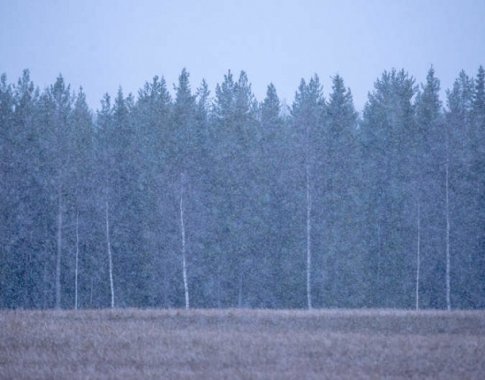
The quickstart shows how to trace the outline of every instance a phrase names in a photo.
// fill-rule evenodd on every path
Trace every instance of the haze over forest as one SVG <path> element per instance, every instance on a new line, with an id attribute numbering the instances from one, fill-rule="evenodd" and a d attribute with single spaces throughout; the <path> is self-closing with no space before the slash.
<path id="1" fill-rule="evenodd" d="M 392 69 L 377 77 L 361 116 L 355 110 L 352 95 L 341 76 L 333 75 L 331 88 L 323 88 L 317 75 L 302 80 L 290 107 L 283 108 L 275 86 L 269 85 L 264 99 L 255 99 L 247 74 L 227 72 L 211 95 L 206 83 L 191 85 L 189 73 L 183 69 L 172 95 L 162 76 L 151 79 L 135 94 L 105 95 L 97 112 L 89 109 L 83 89 L 73 89 L 62 76 L 42 91 L 34 85 L 28 70 L 16 81 L 2 75 L 0 83 L 0 308 L 205 307 L 298 308 L 360 307 L 421 308 L 483 308 L 485 300 L 485 150 L 485 71 L 481 65 L 475 73 L 460 72 L 445 98 L 440 98 L 440 81 L 431 66 L 425 81 L 419 85 L 407 71 Z"/>

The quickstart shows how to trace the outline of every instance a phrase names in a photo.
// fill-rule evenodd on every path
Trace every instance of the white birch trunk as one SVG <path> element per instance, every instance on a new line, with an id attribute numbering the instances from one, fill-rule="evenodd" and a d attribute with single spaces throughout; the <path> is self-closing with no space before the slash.
<path id="1" fill-rule="evenodd" d="M 446 205 L 445 203 L 446 223 L 446 298 L 447 310 L 451 310 L 451 299 L 450 295 L 451 291 L 450 282 L 450 272 L 451 268 L 450 257 L 450 227 L 449 204 L 449 165 L 447 160 L 445 167 L 445 197 Z"/>
<path id="2" fill-rule="evenodd" d="M 107 250 L 109 263 L 109 279 L 110 283 L 111 303 L 111 308 L 114 308 L 115 304 L 114 285 L 113 276 L 113 272 L 112 255 L 110 238 L 109 217 L 109 207 L 108 202 L 107 200 L 105 204 L 106 208 L 105 210 L 106 212 L 105 218 L 106 226 Z"/>
<path id="3" fill-rule="evenodd" d="M 77 212 L 76 217 L 76 244 L 75 265 L 75 310 L 79 309 L 78 308 L 78 267 L 79 247 L 79 222 L 78 218 L 79 214 Z"/>
<path id="4" fill-rule="evenodd" d="M 310 179 L 310 166 L 307 159 L 305 170 L 306 174 L 306 244 L 307 268 L 306 279 L 307 301 L 307 305 L 308 309 L 312 309 L 311 283 L 311 220 L 311 206 Z"/>
<path id="5" fill-rule="evenodd" d="M 181 177 L 180 200 L 180 224 L 181 232 L 182 254 L 182 269 L 184 289 L 185 299 L 185 308 L 189 309 L 190 306 L 189 301 L 189 294 L 187 274 L 186 255 L 186 239 L 185 235 L 184 212 L 184 205 L 183 201 L 184 189 L 184 175 L 182 172 Z"/>
<path id="6" fill-rule="evenodd" d="M 60 310 L 61 306 L 61 265 L 62 243 L 62 226 L 63 222 L 62 205 L 61 192 L 59 188 L 58 195 L 58 205 L 57 228 L 57 244 L 56 267 L 55 290 L 55 308 Z"/>
<path id="7" fill-rule="evenodd" d="M 420 257 L 421 251 L 420 253 L 421 238 L 421 234 L 420 207 L 420 203 L 418 200 L 417 207 L 417 244 L 416 267 L 416 293 L 415 297 L 416 303 L 416 310 L 419 310 L 419 301 L 420 281 Z"/>

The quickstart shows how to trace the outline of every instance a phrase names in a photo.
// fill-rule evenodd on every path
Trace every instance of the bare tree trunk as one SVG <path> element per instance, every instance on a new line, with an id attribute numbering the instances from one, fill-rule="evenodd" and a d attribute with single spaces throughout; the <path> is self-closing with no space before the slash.
<path id="1" fill-rule="evenodd" d="M 449 165 L 447 160 L 445 167 L 445 198 L 446 202 L 445 206 L 446 220 L 446 298 L 447 310 L 451 310 L 451 300 L 450 294 L 451 290 L 450 285 L 450 264 L 451 266 L 450 259 L 450 227 L 449 204 Z"/>
<path id="2" fill-rule="evenodd" d="M 58 195 L 58 205 L 57 228 L 57 244 L 56 267 L 55 292 L 56 296 L 55 301 L 55 308 L 60 310 L 61 306 L 61 265 L 62 243 L 62 226 L 63 222 L 62 205 L 61 192 L 59 188 Z"/>
<path id="3" fill-rule="evenodd" d="M 419 310 L 419 294 L 420 288 L 419 290 L 420 280 L 420 261 L 421 261 L 420 257 L 421 235 L 421 223 L 420 216 L 421 218 L 420 211 L 420 202 L 418 199 L 417 208 L 417 245 L 416 268 L 416 293 L 415 297 L 416 303 L 416 310 Z"/>
<path id="4" fill-rule="evenodd" d="M 114 308 L 115 304 L 114 286 L 113 277 L 113 272 L 112 255 L 110 238 L 109 219 L 109 207 L 108 202 L 107 200 L 105 204 L 106 208 L 106 216 L 105 214 L 106 228 L 107 248 L 109 263 L 109 278 L 110 282 L 111 302 L 111 308 Z"/>
<path id="5" fill-rule="evenodd" d="M 307 301 L 307 305 L 308 309 L 312 309 L 311 283 L 311 210 L 312 202 L 311 204 L 310 181 L 310 166 L 307 158 L 305 170 L 306 174 L 306 254 L 307 258 L 306 279 Z"/>
<path id="6" fill-rule="evenodd" d="M 189 294 L 187 274 L 186 257 L 186 239 L 185 235 L 184 212 L 184 206 L 183 202 L 184 188 L 184 175 L 185 174 L 181 173 L 181 177 L 180 200 L 180 222 L 181 230 L 182 252 L 182 267 L 184 288 L 185 300 L 185 308 L 189 310 Z"/>
<path id="7" fill-rule="evenodd" d="M 75 265 L 75 310 L 79 309 L 78 308 L 78 267 L 79 247 L 79 222 L 78 218 L 79 214 L 78 212 L 76 215 L 76 244 Z"/>

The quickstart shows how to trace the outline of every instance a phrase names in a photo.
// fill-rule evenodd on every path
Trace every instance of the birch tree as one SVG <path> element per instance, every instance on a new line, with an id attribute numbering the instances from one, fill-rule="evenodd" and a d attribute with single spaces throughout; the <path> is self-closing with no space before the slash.
<path id="1" fill-rule="evenodd" d="M 107 200 L 105 203 L 105 212 L 106 242 L 107 246 L 108 264 L 108 270 L 110 289 L 110 307 L 113 308 L 115 307 L 115 294 L 114 290 L 113 269 L 113 263 L 111 245 L 110 229 L 109 212 L 109 204 Z"/>
<path id="2" fill-rule="evenodd" d="M 188 309 L 190 305 L 189 282 L 188 276 L 186 226 L 188 195 L 186 185 L 195 172 L 196 162 L 197 157 L 195 140 L 197 131 L 196 126 L 196 106 L 195 97 L 191 92 L 188 73 L 184 68 L 179 77 L 172 119 L 172 124 L 171 145 L 173 150 L 171 156 L 171 167 L 172 177 L 175 183 L 179 182 L 178 193 L 180 233 L 181 260 L 182 266 L 182 278 L 185 308 Z"/>
<path id="3" fill-rule="evenodd" d="M 421 268 L 420 270 L 421 262 L 421 213 L 419 199 L 417 205 L 417 236 L 416 271 L 416 283 L 415 302 L 416 302 L 415 306 L 416 310 L 419 310 L 419 300 L 420 274 Z"/>
<path id="4" fill-rule="evenodd" d="M 447 148 L 447 156 L 445 164 L 445 206 L 446 228 L 446 304 L 447 310 L 451 310 L 451 268 L 450 245 L 450 218 L 449 195 L 449 171 L 448 152 Z"/>
<path id="5" fill-rule="evenodd" d="M 180 215 L 180 223 L 181 241 L 182 263 L 182 274 L 183 278 L 184 290 L 185 308 L 189 309 L 190 305 L 189 300 L 189 293 L 187 273 L 186 250 L 186 237 L 185 232 L 184 209 L 184 191 L 185 183 L 184 173 L 181 173 L 180 180 L 180 201 L 179 205 Z"/>
<path id="6" fill-rule="evenodd" d="M 75 252 L 75 301 L 74 303 L 76 311 L 78 308 L 78 284 L 79 262 L 79 213 L 76 213 L 76 222 L 75 231 L 76 235 Z"/>
<path id="7" fill-rule="evenodd" d="M 308 84 L 302 79 L 292 107 L 292 116 L 302 161 L 304 197 L 305 232 L 306 282 L 306 307 L 311 310 L 313 306 L 312 291 L 312 224 L 312 196 L 314 185 L 313 181 L 315 160 L 315 150 L 319 149 L 318 144 L 323 142 L 319 138 L 323 129 L 322 118 L 325 104 L 318 76 L 314 75 L 310 80 Z"/>

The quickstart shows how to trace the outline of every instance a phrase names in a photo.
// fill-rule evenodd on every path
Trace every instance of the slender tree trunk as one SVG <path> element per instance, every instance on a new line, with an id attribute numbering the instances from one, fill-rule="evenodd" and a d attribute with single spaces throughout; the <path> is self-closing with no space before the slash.
<path id="1" fill-rule="evenodd" d="M 78 218 L 79 214 L 78 212 L 76 215 L 76 244 L 75 265 L 75 310 L 79 309 L 78 308 L 78 267 L 79 247 L 79 222 Z"/>
<path id="2" fill-rule="evenodd" d="M 56 296 L 55 301 L 55 308 L 60 310 L 61 306 L 61 265 L 62 243 L 62 230 L 63 220 L 62 205 L 61 192 L 59 188 L 58 195 L 58 205 L 57 228 L 57 244 L 56 267 L 55 292 Z"/>
<path id="3" fill-rule="evenodd" d="M 106 201 L 105 206 L 106 216 L 105 214 L 106 229 L 107 249 L 109 264 L 109 279 L 110 283 L 111 303 L 111 308 L 114 308 L 115 304 L 114 286 L 113 277 L 113 272 L 112 255 L 110 238 L 109 215 L 109 208 L 108 201 Z"/>
<path id="4" fill-rule="evenodd" d="M 447 310 L 451 310 L 451 299 L 450 295 L 451 291 L 450 282 L 450 272 L 451 268 L 450 257 L 450 226 L 449 203 L 449 165 L 447 160 L 445 167 L 445 198 L 446 228 L 446 298 Z"/>
<path id="5" fill-rule="evenodd" d="M 181 177 L 180 200 L 180 222 L 181 232 L 182 254 L 182 266 L 185 300 L 185 309 L 189 309 L 190 305 L 189 304 L 189 294 L 187 274 L 186 257 L 186 239 L 185 235 L 184 212 L 184 205 L 183 201 L 184 189 L 184 175 L 182 172 Z"/>
<path id="6" fill-rule="evenodd" d="M 306 277 L 307 304 L 308 309 L 312 309 L 311 283 L 311 225 L 311 209 L 312 205 L 311 201 L 310 184 L 310 166 L 307 158 L 305 169 L 306 175 L 306 254 L 307 258 Z"/>
<path id="7" fill-rule="evenodd" d="M 419 289 L 420 281 L 420 263 L 421 259 L 420 258 L 421 236 L 421 223 L 420 206 L 420 202 L 418 199 L 417 208 L 417 244 L 416 267 L 416 293 L 415 297 L 416 303 L 416 310 L 419 310 L 419 295 L 420 287 Z"/>

